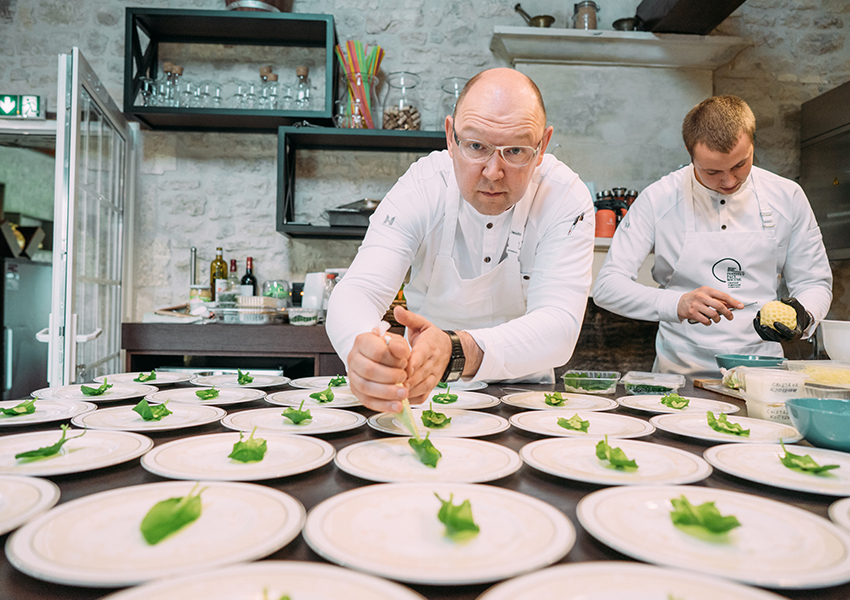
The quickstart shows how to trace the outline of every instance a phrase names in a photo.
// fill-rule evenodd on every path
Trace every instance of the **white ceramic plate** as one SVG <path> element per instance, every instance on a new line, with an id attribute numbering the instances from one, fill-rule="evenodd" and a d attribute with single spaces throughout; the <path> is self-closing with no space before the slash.
<path id="1" fill-rule="evenodd" d="M 440 428 L 429 428 L 423 425 L 421 419 L 423 408 L 414 408 L 410 410 L 421 437 L 430 432 L 430 438 L 457 437 L 479 437 L 493 435 L 509 429 L 509 422 L 502 417 L 488 413 L 446 408 L 441 405 L 434 405 L 433 410 L 444 414 L 453 420 L 447 425 Z M 398 414 L 392 413 L 380 413 L 369 417 L 368 422 L 369 426 L 378 431 L 395 435 L 410 436 L 410 432 L 402 423 Z"/>
<path id="2" fill-rule="evenodd" d="M 0 536 L 15 529 L 55 505 L 60 497 L 60 489 L 51 481 L 34 477 L 24 476 L 2 475 L 0 479 Z"/>
<path id="3" fill-rule="evenodd" d="M 71 385 L 67 386 L 41 389 L 30 393 L 34 397 L 46 400 L 72 400 L 98 403 L 103 402 L 109 402 L 143 397 L 157 391 L 156 386 L 133 383 L 115 383 L 100 396 L 87 396 L 81 392 L 81 385 Z M 97 388 L 99 384 L 90 383 L 86 386 Z"/>
<path id="4" fill-rule="evenodd" d="M 697 571 L 758 586 L 787 589 L 822 588 L 850 581 L 850 535 L 827 520 L 797 507 L 760 497 L 726 490 L 696 486 L 649 486 L 643 487 L 613 487 L 594 492 L 583 498 L 576 507 L 579 521 L 592 536 L 615 550 L 638 560 Z M 670 518 L 671 500 L 684 495 L 694 506 L 713 501 L 722 515 L 734 515 L 742 525 L 730 532 L 726 544 L 704 541 L 683 532 L 674 526 Z"/>
<path id="5" fill-rule="evenodd" d="M 298 408 L 303 400 L 304 407 L 309 409 L 316 408 L 345 408 L 357 406 L 362 406 L 358 399 L 350 392 L 340 391 L 334 390 L 334 398 L 331 402 L 321 403 L 315 399 L 310 397 L 310 393 L 315 393 L 320 390 L 306 389 L 300 389 L 277 392 L 268 395 L 265 399 L 269 403 L 282 406 L 291 406 Z"/>
<path id="6" fill-rule="evenodd" d="M 481 393 L 469 391 L 456 390 L 452 389 L 450 394 L 457 395 L 457 401 L 446 404 L 433 403 L 435 408 L 447 408 L 469 410 L 474 410 L 488 408 L 499 405 L 500 401 L 498 397 Z M 434 395 L 443 393 L 446 391 L 434 389 L 424 403 L 415 406 L 426 407 Z"/>
<path id="7" fill-rule="evenodd" d="M 61 430 L 57 428 L 46 431 L 9 435 L 0 438 L 0 474 L 51 476 L 82 472 L 112 466 L 138 458 L 154 446 L 150 438 L 132 432 L 88 430 L 81 438 L 82 429 L 70 429 L 67 436 L 69 440 L 63 446 L 58 455 L 49 458 L 27 462 L 15 458 L 15 454 L 53 445 L 61 438 Z"/>
<path id="8" fill-rule="evenodd" d="M 568 399 L 563 406 L 551 406 L 546 404 L 544 392 L 524 392 L 504 396 L 500 399 L 503 403 L 523 409 L 569 411 L 605 411 L 617 408 L 617 402 L 604 397 L 566 392 L 561 392 L 561 396 Z"/>
<path id="9" fill-rule="evenodd" d="M 845 498 L 831 504 L 828 510 L 828 515 L 833 522 L 850 532 L 850 498 Z"/>
<path id="10" fill-rule="evenodd" d="M 31 414 L 26 414 L 13 417 L 0 416 L 0 427 L 12 427 L 66 420 L 70 419 L 76 416 L 96 409 L 96 405 L 90 402 L 76 401 L 55 401 L 38 399 L 35 403 L 35 412 Z M 24 400 L 0 401 L 0 407 L 9 409 L 19 404 Z"/>
<path id="11" fill-rule="evenodd" d="M 329 376 L 317 376 L 311 377 L 298 378 L 290 381 L 289 385 L 292 387 L 301 389 L 322 390 L 328 388 L 330 381 L 335 377 Z M 334 390 L 350 391 L 347 374 L 343 376 L 346 378 L 346 384 L 342 386 L 333 387 Z"/>
<path id="12" fill-rule="evenodd" d="M 819 475 L 801 472 L 785 467 L 778 458 L 785 454 L 777 444 L 724 444 L 706 449 L 703 454 L 706 460 L 717 469 L 735 476 L 759 483 L 792 490 L 836 496 L 850 496 L 850 453 L 797 446 L 788 447 L 788 451 L 797 455 L 810 455 L 819 465 L 837 464 L 841 467 Z"/>
<path id="13" fill-rule="evenodd" d="M 250 432 L 256 427 L 258 431 L 275 431 L 280 433 L 316 435 L 346 431 L 360 427 L 366 423 L 366 418 L 358 413 L 353 411 L 324 408 L 310 408 L 312 420 L 303 424 L 296 425 L 284 417 L 280 408 L 265 408 L 248 410 L 231 413 L 222 420 L 222 424 L 226 427 L 233 430 Z"/>
<path id="14" fill-rule="evenodd" d="M 214 386 L 219 388 L 223 387 L 246 388 L 260 388 L 275 387 L 289 384 L 291 380 L 288 377 L 264 375 L 251 375 L 247 372 L 254 380 L 245 385 L 240 385 L 237 381 L 237 374 L 214 375 L 197 377 L 190 380 L 192 385 L 207 387 Z"/>
<path id="15" fill-rule="evenodd" d="M 558 561 L 573 547 L 576 530 L 563 512 L 542 501 L 514 491 L 487 485 L 434 482 L 380 484 L 357 488 L 334 496 L 313 507 L 302 534 L 309 546 L 323 558 L 351 568 L 406 582 L 434 585 L 458 585 L 496 581 L 543 567 Z M 445 526 L 436 518 L 441 505 L 435 493 L 448 500 L 451 495 L 456 506 L 465 500 L 470 500 L 474 519 L 481 533 L 465 543 L 456 543 L 445 536 Z"/>
<path id="16" fill-rule="evenodd" d="M 655 426 L 644 420 L 617 414 L 601 412 L 590 412 L 578 411 L 562 415 L 540 410 L 513 414 L 508 421 L 515 427 L 530 432 L 548 436 L 587 438 L 600 439 L 606 435 L 610 438 L 637 438 L 647 436 L 655 431 Z M 579 431 L 567 429 L 558 425 L 558 418 L 564 418 L 568 419 L 575 415 L 590 423 L 587 433 Z"/>
<path id="17" fill-rule="evenodd" d="M 484 389 L 489 385 L 483 381 L 465 381 L 459 380 L 448 384 L 453 393 L 456 391 L 474 391 Z M 432 395 L 438 393 L 442 393 L 447 390 L 444 388 L 435 387 L 432 391 Z"/>
<path id="18" fill-rule="evenodd" d="M 219 421 L 227 414 L 225 410 L 214 406 L 198 405 L 183 403 L 169 403 L 168 408 L 173 413 L 157 421 L 146 421 L 137 413 L 133 411 L 133 406 L 124 406 L 103 408 L 74 417 L 71 422 L 75 425 L 82 428 L 145 432 L 165 431 L 205 425 Z"/>
<path id="19" fill-rule="evenodd" d="M 258 600 L 265 598 L 276 600 L 285 594 L 294 599 L 327 600 L 425 600 L 423 596 L 403 586 L 377 577 L 322 563 L 288 561 L 265 561 L 249 564 L 244 564 L 147 584 L 106 596 L 103 600 L 186 600 L 191 598 L 209 600 L 233 600 L 239 598 Z"/>
<path id="20" fill-rule="evenodd" d="M 698 412 L 704 414 L 708 411 L 730 414 L 738 412 L 740 408 L 732 403 L 695 397 L 682 396 L 690 401 L 685 409 L 675 409 L 662 404 L 663 395 L 627 395 L 617 398 L 617 402 L 622 406 L 632 409 L 650 413 L 660 414 L 665 413 L 678 414 Z"/>
<path id="21" fill-rule="evenodd" d="M 377 439 L 350 445 L 340 451 L 335 459 L 335 464 L 342 470 L 352 475 L 375 482 L 432 481 L 478 483 L 499 479 L 510 475 L 519 469 L 522 462 L 515 451 L 493 443 L 463 438 L 441 438 L 433 444 L 443 454 L 434 469 L 421 463 L 408 443 L 409 438 Z"/>
<path id="22" fill-rule="evenodd" d="M 115 587 L 132 585 L 146 581 L 205 570 L 264 557 L 283 547 L 298 535 L 304 523 L 305 511 L 299 501 L 282 492 L 262 485 L 228 482 L 200 482 L 203 511 L 198 519 L 173 535 L 152 546 L 145 541 L 139 529 L 143 517 L 156 503 L 169 498 L 185 496 L 195 487 L 196 482 L 161 482 L 116 489 L 90 495 L 65 503 L 34 519 L 11 536 L 6 545 L 7 558 L 19 570 L 38 579 L 63 584 L 90 587 Z"/>
<path id="23" fill-rule="evenodd" d="M 654 416 L 650 420 L 658 429 L 671 433 L 705 441 L 737 443 L 770 443 L 779 444 L 780 438 L 785 444 L 798 442 L 803 438 L 794 427 L 772 421 L 742 417 L 733 417 L 728 421 L 739 424 L 745 429 L 750 429 L 750 436 L 741 436 L 718 432 L 708 426 L 705 413 L 686 413 L 684 414 L 667 414 Z"/>
<path id="24" fill-rule="evenodd" d="M 558 565 L 503 582 L 487 590 L 476 600 L 612 600 L 617 599 L 640 600 L 668 600 L 675 599 L 698 600 L 786 600 L 775 594 L 717 578 L 685 571 L 623 561 L 605 561 Z"/>
<path id="25" fill-rule="evenodd" d="M 334 447 L 322 440 L 305 436 L 286 435 L 269 432 L 256 432 L 255 437 L 265 438 L 268 450 L 261 461 L 245 463 L 228 457 L 240 437 L 239 433 L 209 434 L 184 438 L 157 446 L 142 458 L 142 467 L 154 474 L 173 479 L 236 481 L 254 481 L 280 478 L 310 471 L 325 465 L 333 459 L 335 452 Z M 243 433 L 243 439 L 250 437 Z"/>
<path id="26" fill-rule="evenodd" d="M 95 377 L 94 382 L 102 383 L 105 377 L 110 383 L 143 383 L 160 387 L 173 384 L 187 382 L 195 377 L 194 373 L 160 371 L 156 371 L 156 375 L 155 379 L 144 382 L 138 382 L 134 381 L 140 374 L 149 375 L 151 371 L 144 371 L 142 372 L 119 373 Z"/>
<path id="27" fill-rule="evenodd" d="M 266 393 L 261 390 L 246 388 L 241 389 L 233 388 L 216 388 L 220 393 L 215 399 L 203 400 L 197 396 L 197 388 L 176 388 L 170 390 L 160 391 L 145 397 L 148 401 L 156 404 L 160 404 L 168 400 L 172 403 L 186 403 L 213 406 L 218 406 L 245 403 L 266 398 Z"/>
<path id="28" fill-rule="evenodd" d="M 633 440 L 617 440 L 609 445 L 621 448 L 629 459 L 635 460 L 639 468 L 633 471 L 608 468 L 608 462 L 598 459 L 594 451 L 599 439 L 560 438 L 540 440 L 527 444 L 520 449 L 520 456 L 525 463 L 541 471 L 562 478 L 601 485 L 652 485 L 693 483 L 707 478 L 712 472 L 711 466 L 700 457 L 689 452 L 663 445 Z"/>

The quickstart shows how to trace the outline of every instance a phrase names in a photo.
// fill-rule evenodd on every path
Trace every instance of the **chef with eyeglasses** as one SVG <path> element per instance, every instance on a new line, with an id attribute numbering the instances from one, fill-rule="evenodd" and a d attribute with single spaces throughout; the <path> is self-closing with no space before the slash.
<path id="1" fill-rule="evenodd" d="M 692 378 L 718 376 L 717 354 L 784 356 L 780 342 L 796 340 L 812 334 L 812 325 L 826 316 L 832 297 L 832 275 L 818 225 L 803 190 L 798 184 L 753 165 L 755 118 L 749 106 L 737 96 L 714 96 L 694 107 L 684 119 L 682 134 L 692 162 L 649 186 L 639 195 L 616 231 L 606 260 L 598 275 L 592 293 L 596 305 L 629 318 L 659 322 L 653 371 L 683 374 Z M 797 324 L 794 329 L 776 321 L 772 327 L 760 323 L 759 308 L 769 301 L 780 300 L 794 309 Z M 638 270 L 650 252 L 656 254 L 652 275 L 660 287 L 656 289 L 635 282 Z"/>
<path id="2" fill-rule="evenodd" d="M 420 159 L 396 182 L 371 218 L 367 234 L 352 265 L 330 297 L 326 328 L 334 347 L 347 366 L 351 389 L 364 405 L 383 412 L 400 412 L 403 397 L 415 404 L 425 401 L 437 383 L 464 380 L 554 382 L 553 368 L 570 360 L 580 330 L 590 286 L 594 234 L 592 201 L 588 189 L 571 169 L 545 152 L 553 134 L 538 87 L 526 76 L 512 69 L 498 68 L 481 72 L 467 82 L 445 127 L 448 149 Z M 407 328 L 406 338 L 387 333 L 378 325 L 409 271 L 410 279 L 404 288 L 408 309 L 395 307 L 395 319 Z"/>

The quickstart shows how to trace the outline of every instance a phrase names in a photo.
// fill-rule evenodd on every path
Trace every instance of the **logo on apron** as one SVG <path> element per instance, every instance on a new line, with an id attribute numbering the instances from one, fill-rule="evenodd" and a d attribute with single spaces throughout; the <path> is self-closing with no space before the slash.
<path id="1" fill-rule="evenodd" d="M 741 264 L 736 260 L 732 258 L 723 258 L 712 265 L 712 274 L 718 281 L 726 283 L 728 289 L 740 289 L 742 280 L 745 273 L 742 269 Z"/>

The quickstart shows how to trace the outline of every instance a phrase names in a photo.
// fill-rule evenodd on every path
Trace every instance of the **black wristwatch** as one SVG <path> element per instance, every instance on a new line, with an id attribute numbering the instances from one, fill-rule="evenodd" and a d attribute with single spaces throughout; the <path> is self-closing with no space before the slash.
<path id="1" fill-rule="evenodd" d="M 444 383 L 457 381 L 461 377 L 465 364 L 465 357 L 459 336 L 453 331 L 445 329 L 445 333 L 450 337 L 452 345 L 451 356 L 445 371 L 440 381 Z"/>

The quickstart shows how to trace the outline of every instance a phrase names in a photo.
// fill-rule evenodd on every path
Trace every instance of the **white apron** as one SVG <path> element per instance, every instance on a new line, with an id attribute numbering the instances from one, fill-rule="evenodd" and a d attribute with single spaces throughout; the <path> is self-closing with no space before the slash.
<path id="1" fill-rule="evenodd" d="M 778 288 L 777 257 L 778 251 L 772 212 L 768 204 L 760 201 L 752 174 L 749 183 L 758 203 L 763 228 L 759 231 L 721 232 L 695 232 L 692 189 L 694 180 L 692 164 L 683 182 L 685 222 L 685 240 L 671 278 L 665 289 L 688 293 L 704 285 L 728 293 L 744 304 L 754 302 L 758 304 L 733 313 L 735 317 L 731 322 L 723 318 L 707 327 L 701 323 L 691 324 L 686 320 L 679 323 L 661 322 L 656 340 L 656 356 L 653 372 L 680 373 L 692 378 L 705 377 L 717 377 L 719 370 L 714 355 L 724 353 L 783 356 L 780 343 L 761 341 L 753 329 L 752 321 L 761 304 L 776 298 Z"/>
<path id="2" fill-rule="evenodd" d="M 423 304 L 417 312 L 442 329 L 463 330 L 493 327 L 525 315 L 527 307 L 526 296 L 523 289 L 519 257 L 530 207 L 539 185 L 532 180 L 523 199 L 514 206 L 505 259 L 489 272 L 473 279 L 461 279 L 452 255 L 462 198 L 453 176 L 447 184 L 445 222 L 439 248 Z M 550 368 L 512 381 L 554 383 L 554 370 Z"/>

